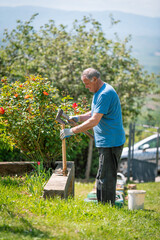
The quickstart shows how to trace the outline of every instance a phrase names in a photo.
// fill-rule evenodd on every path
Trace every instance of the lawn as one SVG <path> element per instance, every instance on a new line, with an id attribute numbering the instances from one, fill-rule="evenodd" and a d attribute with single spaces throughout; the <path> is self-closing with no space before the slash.
<path id="1" fill-rule="evenodd" d="M 48 177 L 43 173 L 43 178 L 40 176 L 9 177 L 0 178 L 0 239 L 7 240 L 36 239 L 34 240 L 43 239 L 67 239 L 78 240 L 115 239 L 147 239 L 151 240 L 160 239 L 160 183 L 145 183 L 137 184 L 137 188 L 146 190 L 145 203 L 144 210 L 137 210 L 131 211 L 127 209 L 127 200 L 123 208 L 116 207 L 112 207 L 108 204 L 104 205 L 95 203 L 90 203 L 84 202 L 84 200 L 92 189 L 94 185 L 93 183 L 85 183 L 75 182 L 75 199 L 62 200 L 59 198 L 44 200 L 42 194 L 43 187 Z"/>

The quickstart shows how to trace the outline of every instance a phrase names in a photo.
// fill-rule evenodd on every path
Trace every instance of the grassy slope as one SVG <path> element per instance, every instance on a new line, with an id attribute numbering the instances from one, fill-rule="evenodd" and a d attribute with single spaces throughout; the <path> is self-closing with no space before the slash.
<path id="1" fill-rule="evenodd" d="M 138 184 L 138 189 L 143 189 L 147 191 L 145 201 L 145 210 L 133 211 L 128 211 L 126 201 L 124 208 L 119 209 L 108 205 L 104 205 L 84 202 L 88 192 L 92 190 L 94 184 L 76 183 L 75 186 L 75 199 L 61 200 L 59 198 L 46 200 L 41 197 L 41 193 L 31 189 L 29 180 L 17 178 L 14 179 L 7 178 L 3 179 L 0 179 L 0 239 L 48 239 L 95 239 L 160 239 L 160 194 L 160 183 L 148 183 Z M 32 186 L 38 184 L 37 179 L 35 179 L 34 185 L 32 181 Z"/>

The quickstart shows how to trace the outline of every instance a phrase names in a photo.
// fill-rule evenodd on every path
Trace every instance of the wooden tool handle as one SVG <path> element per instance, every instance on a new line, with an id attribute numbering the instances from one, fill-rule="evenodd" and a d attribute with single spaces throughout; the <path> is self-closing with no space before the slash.
<path id="1" fill-rule="evenodd" d="M 94 137 L 90 132 L 86 131 L 84 133 L 93 140 L 94 140 Z"/>
<path id="2" fill-rule="evenodd" d="M 62 141 L 62 153 L 63 167 L 63 175 L 66 176 L 67 174 L 67 168 L 66 153 L 66 146 L 65 137 Z M 64 126 L 66 125 L 62 124 L 62 130 L 66 127 Z"/>

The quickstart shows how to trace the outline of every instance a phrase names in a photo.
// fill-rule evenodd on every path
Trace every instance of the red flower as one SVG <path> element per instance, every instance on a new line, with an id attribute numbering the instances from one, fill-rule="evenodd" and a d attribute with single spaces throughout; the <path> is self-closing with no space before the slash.
<path id="1" fill-rule="evenodd" d="M 17 98 L 18 96 L 18 94 L 13 95 Z"/>
<path id="2" fill-rule="evenodd" d="M 78 107 L 77 103 L 73 103 L 72 108 L 76 108 L 75 109 Z"/>
<path id="3" fill-rule="evenodd" d="M 43 91 L 44 96 L 45 95 L 50 95 L 45 91 Z"/>
<path id="4" fill-rule="evenodd" d="M 34 81 L 35 81 L 35 78 L 31 79 Z"/>
<path id="5" fill-rule="evenodd" d="M 25 98 L 26 99 L 30 98 L 30 95 L 25 95 L 24 99 Z"/>
<path id="6" fill-rule="evenodd" d="M 37 164 L 40 165 L 40 162 L 38 160 Z"/>
<path id="7" fill-rule="evenodd" d="M 5 112 L 4 108 L 2 107 L 0 107 L 0 114 L 4 114 Z"/>
<path id="8" fill-rule="evenodd" d="M 21 85 L 20 83 L 19 87 L 23 87 L 22 83 Z"/>
<path id="9" fill-rule="evenodd" d="M 4 82 L 2 83 L 6 82 L 6 79 L 1 79 L 1 82 Z"/>

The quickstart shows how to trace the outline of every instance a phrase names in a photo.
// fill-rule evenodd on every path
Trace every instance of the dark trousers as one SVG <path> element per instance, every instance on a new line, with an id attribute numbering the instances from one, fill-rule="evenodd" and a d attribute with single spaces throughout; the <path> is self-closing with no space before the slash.
<path id="1" fill-rule="evenodd" d="M 123 148 L 123 145 L 118 147 L 104 148 L 98 148 L 99 156 L 99 167 L 96 179 L 97 179 L 97 199 L 99 202 L 106 203 L 111 203 L 113 206 L 115 203 L 116 190 L 117 174 L 118 166 Z"/>

